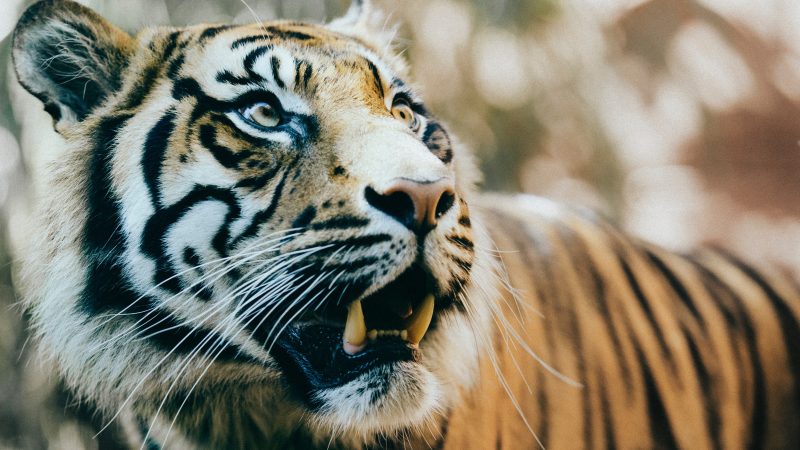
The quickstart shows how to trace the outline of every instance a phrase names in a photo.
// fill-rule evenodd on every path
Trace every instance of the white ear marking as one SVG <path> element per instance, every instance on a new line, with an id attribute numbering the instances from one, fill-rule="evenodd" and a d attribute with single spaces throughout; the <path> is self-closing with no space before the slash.
<path id="1" fill-rule="evenodd" d="M 372 7 L 372 2 L 369 0 L 353 0 L 350 5 L 345 15 L 332 21 L 329 25 L 333 28 L 354 28 L 364 24 L 368 20 Z"/>
<path id="2" fill-rule="evenodd" d="M 391 54 L 391 46 L 398 27 L 387 25 L 386 14 L 379 8 L 374 8 L 371 0 L 353 0 L 345 15 L 330 22 L 327 27 L 336 32 L 358 38 L 379 50 L 386 50 L 387 54 Z"/>

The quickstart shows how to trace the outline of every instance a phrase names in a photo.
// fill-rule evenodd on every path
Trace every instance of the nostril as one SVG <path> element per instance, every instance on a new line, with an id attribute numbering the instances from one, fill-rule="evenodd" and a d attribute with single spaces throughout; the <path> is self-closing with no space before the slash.
<path id="1" fill-rule="evenodd" d="M 412 198 L 406 193 L 402 191 L 396 191 L 386 195 L 380 194 L 372 188 L 368 186 L 365 190 L 365 199 L 371 206 L 381 211 L 397 220 L 401 223 L 410 228 L 413 226 L 415 219 L 415 207 Z"/>
<path id="2" fill-rule="evenodd" d="M 454 193 L 449 191 L 445 191 L 440 198 L 436 206 L 435 213 L 436 220 L 441 217 L 451 209 L 455 201 L 455 197 Z"/>

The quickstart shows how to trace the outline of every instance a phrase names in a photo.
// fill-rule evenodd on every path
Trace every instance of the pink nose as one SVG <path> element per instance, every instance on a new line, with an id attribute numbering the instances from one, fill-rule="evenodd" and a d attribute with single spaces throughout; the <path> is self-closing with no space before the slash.
<path id="1" fill-rule="evenodd" d="M 397 178 L 390 183 L 382 194 L 369 187 L 366 188 L 365 197 L 369 204 L 390 216 L 418 234 L 424 234 L 436 227 L 439 219 L 444 214 L 453 206 L 455 198 L 453 181 L 447 177 L 431 182 L 419 181 L 403 178 Z"/>

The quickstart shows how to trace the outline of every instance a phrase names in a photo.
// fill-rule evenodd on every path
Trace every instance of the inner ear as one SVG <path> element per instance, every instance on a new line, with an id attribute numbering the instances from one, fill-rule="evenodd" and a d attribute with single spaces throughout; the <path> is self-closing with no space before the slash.
<path id="1" fill-rule="evenodd" d="M 123 72 L 135 47 L 134 39 L 90 9 L 69 0 L 40 1 L 27 9 L 20 19 L 14 31 L 12 56 L 15 70 L 21 84 L 44 103 L 45 109 L 53 118 L 58 130 L 82 120 L 111 94 L 119 90 Z"/>

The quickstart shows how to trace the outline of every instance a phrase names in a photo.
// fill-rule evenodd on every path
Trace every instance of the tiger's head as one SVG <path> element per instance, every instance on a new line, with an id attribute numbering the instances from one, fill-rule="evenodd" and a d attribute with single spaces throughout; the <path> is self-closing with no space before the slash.
<path id="1" fill-rule="evenodd" d="M 43 103 L 69 148 L 47 170 L 48 185 L 24 269 L 28 304 L 43 347 L 53 355 L 70 386 L 111 414 L 128 409 L 148 428 L 175 422 L 193 439 L 207 439 L 189 431 L 233 419 L 214 419 L 222 415 L 241 418 L 265 435 L 300 428 L 323 440 L 331 437 L 360 441 L 420 426 L 450 406 L 475 377 L 488 307 L 474 292 L 491 288 L 480 250 L 482 233 L 467 209 L 474 173 L 469 156 L 458 148 L 407 82 L 405 68 L 381 33 L 373 30 L 370 8 L 357 0 L 345 16 L 325 25 L 282 21 L 240 25 L 203 25 L 178 28 L 150 28 L 130 36 L 85 7 L 66 0 L 38 2 L 25 12 L 14 33 L 13 58 L 20 83 Z M 198 433 L 223 433 L 208 426 Z"/>

